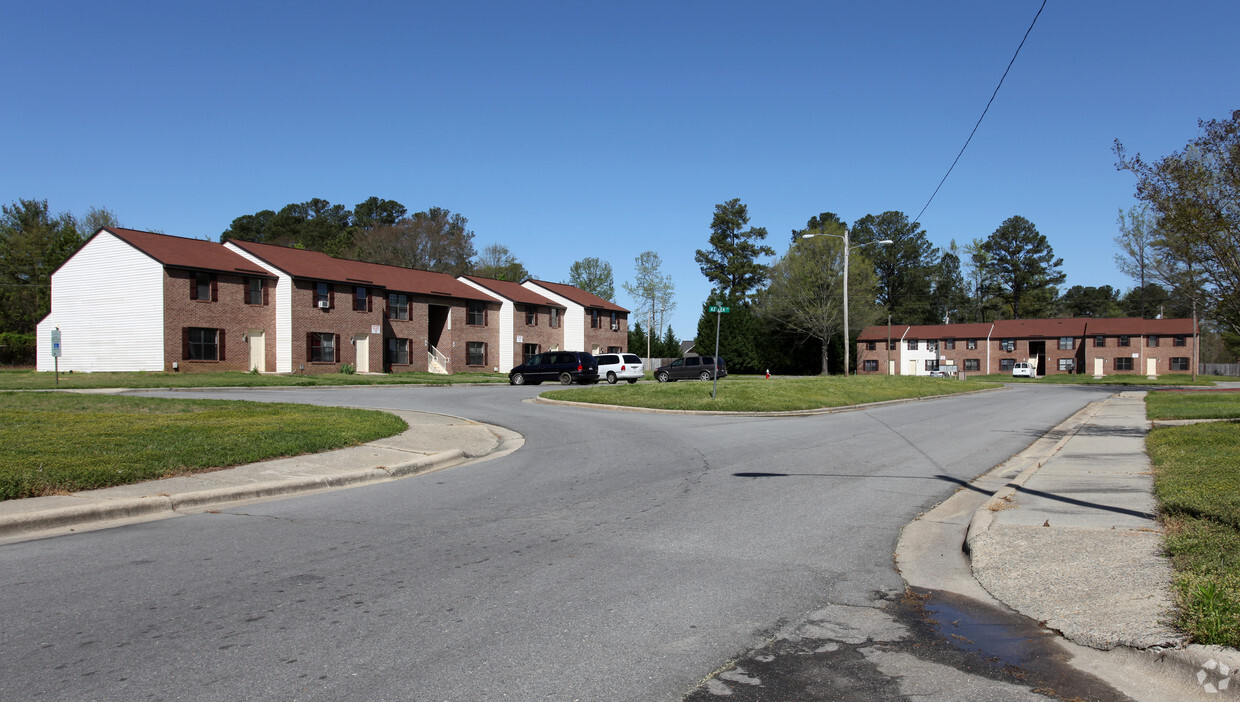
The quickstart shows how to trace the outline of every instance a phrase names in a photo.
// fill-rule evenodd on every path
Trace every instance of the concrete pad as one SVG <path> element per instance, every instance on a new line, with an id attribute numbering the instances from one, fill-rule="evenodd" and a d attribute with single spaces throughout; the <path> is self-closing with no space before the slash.
<path id="1" fill-rule="evenodd" d="M 1167 626 L 1173 604 L 1169 593 L 1172 573 L 1169 563 L 1161 555 L 1161 534 L 1157 531 L 1066 529 L 996 524 L 971 542 L 973 576 L 996 598 L 1080 644 L 1104 650 L 1120 646 L 1136 648 L 1172 647 L 1184 644 L 1185 637 Z"/>

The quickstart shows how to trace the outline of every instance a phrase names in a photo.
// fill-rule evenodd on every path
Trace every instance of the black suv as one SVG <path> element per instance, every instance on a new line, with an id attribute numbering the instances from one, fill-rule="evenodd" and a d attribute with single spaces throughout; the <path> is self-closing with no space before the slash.
<path id="1" fill-rule="evenodd" d="M 660 382 L 667 382 L 682 379 L 688 379 L 711 380 L 716 370 L 716 358 L 711 356 L 691 356 L 675 359 L 671 364 L 657 368 L 654 373 L 654 377 Z M 726 364 L 722 358 L 718 358 L 717 368 L 718 378 L 727 376 Z"/>
<path id="2" fill-rule="evenodd" d="M 538 384 L 547 380 L 558 380 L 561 384 L 568 385 L 577 382 L 582 384 L 598 382 L 598 368 L 596 359 L 591 353 L 580 351 L 553 351 L 538 354 L 510 370 L 508 376 L 511 385 Z"/>

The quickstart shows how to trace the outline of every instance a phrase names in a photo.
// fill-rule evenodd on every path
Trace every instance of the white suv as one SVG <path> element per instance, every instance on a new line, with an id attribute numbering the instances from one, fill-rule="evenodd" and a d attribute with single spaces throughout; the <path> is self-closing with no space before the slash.
<path id="1" fill-rule="evenodd" d="M 1012 370 L 1012 377 L 1021 377 L 1036 378 L 1036 369 L 1032 364 L 1023 362 L 1014 363 Z"/>
<path id="2" fill-rule="evenodd" d="M 630 353 L 609 353 L 597 355 L 599 379 L 605 379 L 610 384 L 614 384 L 619 380 L 625 380 L 631 384 L 644 377 L 644 373 L 641 359 L 637 355 Z"/>

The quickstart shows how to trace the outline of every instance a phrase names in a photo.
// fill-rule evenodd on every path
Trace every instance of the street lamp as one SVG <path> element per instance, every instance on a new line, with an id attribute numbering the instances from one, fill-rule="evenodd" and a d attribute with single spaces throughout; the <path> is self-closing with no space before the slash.
<path id="1" fill-rule="evenodd" d="M 845 227 L 843 235 L 833 234 L 822 232 L 801 234 L 803 239 L 808 239 L 818 236 L 828 236 L 843 239 L 844 246 L 843 297 L 843 307 L 845 334 L 844 348 L 845 362 L 845 376 L 850 375 L 850 340 L 848 292 L 849 264 L 850 250 L 873 244 L 884 245 L 893 244 L 893 240 L 887 239 L 850 246 L 849 230 Z"/>

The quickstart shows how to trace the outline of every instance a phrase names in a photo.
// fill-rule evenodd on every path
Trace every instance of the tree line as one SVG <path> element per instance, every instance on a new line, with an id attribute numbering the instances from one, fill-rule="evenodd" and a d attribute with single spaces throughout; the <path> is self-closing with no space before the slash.
<path id="1" fill-rule="evenodd" d="M 1223 121 L 1200 121 L 1200 136 L 1180 151 L 1151 163 L 1129 154 L 1116 142 L 1117 167 L 1136 175 L 1139 205 L 1119 213 L 1115 265 L 1136 284 L 1124 293 L 1110 286 L 1073 286 L 1064 290 L 1063 262 L 1031 221 L 1017 214 L 1005 220 L 988 236 L 940 249 L 931 244 L 924 228 L 899 211 L 868 214 L 849 225 L 832 211 L 812 215 L 804 228 L 792 231 L 787 251 L 768 265 L 758 259 L 775 256 L 765 228 L 750 226 L 748 207 L 736 198 L 715 206 L 707 248 L 696 251 L 695 260 L 712 286 L 710 299 L 703 302 L 696 341 L 699 350 L 714 348 L 716 318 L 707 308 L 718 303 L 732 308 L 720 331 L 719 347 L 730 368 L 743 372 L 843 372 L 842 349 L 863 327 L 880 322 L 919 325 L 1051 317 L 1198 317 L 1203 321 L 1202 357 L 1233 361 L 1240 353 L 1240 168 L 1240 112 Z M 849 329 L 843 329 L 844 257 L 848 256 Z"/>

